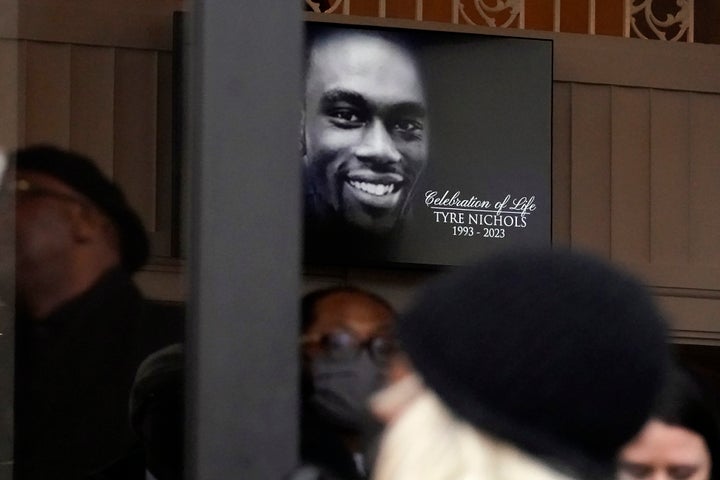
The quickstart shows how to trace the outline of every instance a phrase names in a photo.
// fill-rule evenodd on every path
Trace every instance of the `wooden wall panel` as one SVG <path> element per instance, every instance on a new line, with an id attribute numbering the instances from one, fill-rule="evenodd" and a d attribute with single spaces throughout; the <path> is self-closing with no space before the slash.
<path id="1" fill-rule="evenodd" d="M 44 143 L 50 143 L 65 147 L 69 146 L 70 132 L 70 45 L 35 42 L 28 42 L 26 49 L 26 69 L 25 80 L 26 84 L 25 105 L 25 140 L 27 144 Z"/>
<path id="2" fill-rule="evenodd" d="M 0 38 L 9 39 L 17 39 L 19 0 L 0 0 L 0 20 Z"/>
<path id="3" fill-rule="evenodd" d="M 386 18 L 416 19 L 420 12 L 422 20 L 429 21 L 439 21 L 450 22 L 452 17 L 452 6 L 451 2 L 432 2 L 416 0 L 386 0 Z"/>
<path id="4" fill-rule="evenodd" d="M 553 31 L 554 25 L 554 0 L 536 0 L 531 2 L 525 2 L 525 28 L 530 29 Z"/>
<path id="5" fill-rule="evenodd" d="M 720 329 L 717 322 L 720 317 L 720 298 L 708 298 L 686 297 L 674 295 L 663 295 L 658 298 L 660 305 L 670 320 L 671 334 L 675 339 L 686 343 L 709 344 L 720 345 Z"/>
<path id="6" fill-rule="evenodd" d="M 18 87 L 17 96 L 18 101 L 17 104 L 18 111 L 17 124 L 17 130 L 18 146 L 22 146 L 27 144 L 26 138 L 27 124 L 27 72 L 27 54 L 28 42 L 20 41 L 18 45 L 18 68 L 17 83 Z"/>
<path id="7" fill-rule="evenodd" d="M 589 8 L 587 0 L 561 0 L 560 15 L 560 31 L 564 32 L 579 33 L 589 33 Z"/>
<path id="8" fill-rule="evenodd" d="M 72 149 L 87 155 L 96 160 L 103 171 L 111 177 L 113 176 L 114 103 L 115 65 L 114 49 L 98 47 L 71 46 L 70 119 L 70 145 Z"/>
<path id="9" fill-rule="evenodd" d="M 689 44 L 685 43 L 653 41 L 596 35 L 548 34 L 553 39 L 554 55 L 554 80 L 621 86 L 659 88 L 671 90 L 720 93 L 720 45 Z M 487 33 L 502 34 L 495 31 L 489 29 Z M 543 38 L 540 31 L 534 37 Z"/>
<path id="10" fill-rule="evenodd" d="M 157 119 L 157 139 L 156 162 L 157 180 L 156 184 L 157 192 L 156 220 L 157 226 L 153 234 L 152 251 L 153 255 L 162 256 L 171 256 L 171 250 L 173 211 L 172 203 L 175 199 L 173 195 L 172 121 L 172 74 L 172 53 L 160 52 L 158 57 L 157 94 L 158 98 Z"/>
<path id="11" fill-rule="evenodd" d="M 349 13 L 353 15 L 375 17 L 379 15 L 379 4 L 378 0 L 352 0 L 349 2 L 350 6 Z M 342 6 L 338 11 L 338 12 L 342 11 Z"/>
<path id="12" fill-rule="evenodd" d="M 651 262 L 662 264 L 686 264 L 689 259 L 689 118 L 688 93 L 682 92 L 651 90 L 651 136 L 650 149 L 652 153 L 650 202 L 651 206 L 650 226 L 651 230 Z"/>
<path id="13" fill-rule="evenodd" d="M 720 266 L 720 218 L 716 207 L 720 202 L 720 95 L 690 94 L 690 101 L 690 214 L 690 258 L 693 263 L 705 265 Z"/>
<path id="14" fill-rule="evenodd" d="M 572 112 L 571 117 L 571 154 L 572 168 L 571 191 L 571 241 L 573 246 L 588 249 L 605 258 L 610 258 L 610 122 L 610 88 L 605 86 L 573 84 L 571 91 Z"/>
<path id="15" fill-rule="evenodd" d="M 595 34 L 608 35 L 622 36 L 623 32 L 624 6 L 625 0 L 596 0 L 596 17 Z"/>
<path id="16" fill-rule="evenodd" d="M 445 2 L 429 2 L 425 1 L 422 6 L 422 17 L 424 21 L 451 22 L 452 18 L 452 2 L 449 1 Z"/>
<path id="17" fill-rule="evenodd" d="M 19 0 L 17 33 L 23 39 L 54 42 L 161 50 L 170 50 L 172 45 L 172 12 L 185 9 L 184 0 L 152 0 L 148 1 L 128 0 Z"/>
<path id="18" fill-rule="evenodd" d="M 152 232 L 156 229 L 156 164 L 157 140 L 157 54 L 153 52 L 119 49 L 115 52 L 114 147 L 114 178 L 124 190 L 132 206 L 137 209 L 147 229 Z"/>
<path id="19" fill-rule="evenodd" d="M 705 295 L 701 292 L 693 292 L 689 290 L 695 290 L 707 292 L 713 290 L 720 292 L 720 267 L 713 267 L 701 263 L 693 264 L 687 263 L 681 264 L 677 263 L 673 264 L 639 264 L 635 263 L 630 265 L 631 269 L 639 273 L 649 286 L 657 287 L 688 289 L 687 295 Z"/>
<path id="20" fill-rule="evenodd" d="M 611 87 L 612 113 L 611 140 L 611 254 L 613 259 L 624 261 L 648 262 L 650 247 L 650 195 L 649 191 L 650 173 L 649 92 L 645 89 Z"/>
<path id="21" fill-rule="evenodd" d="M 553 102 L 552 189 L 552 227 L 553 245 L 569 245 L 571 236 L 571 103 L 571 85 L 567 83 L 556 82 L 553 86 Z"/>
<path id="22" fill-rule="evenodd" d="M 14 40 L 0 40 L 0 72 L 4 72 L 0 77 L 0 149 L 7 151 L 17 147 L 18 145 L 19 119 L 19 57 L 19 42 Z"/>

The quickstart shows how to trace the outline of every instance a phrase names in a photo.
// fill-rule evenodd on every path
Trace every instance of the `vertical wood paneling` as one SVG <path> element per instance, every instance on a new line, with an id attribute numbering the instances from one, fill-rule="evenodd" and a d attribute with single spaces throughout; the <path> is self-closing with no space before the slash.
<path id="1" fill-rule="evenodd" d="M 70 130 L 69 126 L 70 112 L 70 46 L 66 44 L 53 44 L 37 42 L 28 42 L 26 49 L 26 96 L 25 136 L 27 144 L 42 143 L 50 143 L 66 148 L 69 144 Z"/>
<path id="2" fill-rule="evenodd" d="M 18 115 L 17 124 L 18 146 L 22 146 L 27 144 L 26 124 L 27 100 L 27 41 L 19 41 L 18 56 Z"/>
<path id="3" fill-rule="evenodd" d="M 691 186 L 690 199 L 690 254 L 692 262 L 707 265 L 720 265 L 720 217 L 716 208 L 720 201 L 720 95 L 698 94 L 690 94 L 690 182 Z"/>
<path id="4" fill-rule="evenodd" d="M 623 32 L 624 16 L 624 4 L 625 0 L 596 0 L 596 17 L 595 34 L 606 35 L 622 36 Z"/>
<path id="5" fill-rule="evenodd" d="M 395 18 L 416 19 L 418 7 L 418 1 L 420 2 L 420 9 L 422 13 L 422 20 L 427 21 L 435 21 L 450 22 L 452 14 L 452 2 L 440 2 L 429 0 L 386 0 L 386 18 Z M 379 4 L 378 0 L 374 0 L 374 4 Z M 377 13 L 377 6 L 373 9 Z M 373 11 L 372 7 L 369 11 Z"/>
<path id="6" fill-rule="evenodd" d="M 415 0 L 385 0 L 385 16 L 388 18 L 398 18 L 415 19 L 416 8 Z"/>
<path id="7" fill-rule="evenodd" d="M 452 22 L 452 1 L 438 2 L 430 0 L 423 0 L 422 11 L 422 17 L 424 21 Z"/>
<path id="8" fill-rule="evenodd" d="M 20 13 L 15 22 L 23 38 L 31 38 L 39 41 L 88 45 L 134 48 L 152 50 L 170 50 L 172 42 L 172 12 L 185 9 L 190 2 L 181 0 L 11 0 L 11 3 L 19 4 Z M 0 0 L 0 32 L 6 22 L 7 9 L 3 4 L 8 2 Z M 10 7 L 10 19 L 12 22 L 12 7 Z"/>
<path id="9" fill-rule="evenodd" d="M 157 196 L 156 219 L 157 225 L 156 230 L 152 237 L 152 254 L 158 256 L 170 256 L 171 252 L 172 212 L 174 198 L 172 189 L 173 185 L 172 130 L 172 55 L 168 53 L 159 53 L 158 58 L 158 77 L 157 82 L 158 90 L 157 131 Z"/>
<path id="10" fill-rule="evenodd" d="M 157 128 L 156 120 L 157 108 L 157 57 L 155 52 L 118 49 L 115 54 L 114 145 L 114 178 L 124 190 L 130 203 L 138 211 L 148 231 L 156 231 L 156 158 L 157 146 L 156 142 Z"/>
<path id="11" fill-rule="evenodd" d="M 610 119 L 610 87 L 573 84 L 571 90 L 572 111 L 571 116 L 571 158 L 572 164 L 571 195 L 571 240 L 573 246 L 593 250 L 596 254 L 609 258 L 610 254 Z"/>
<path id="12" fill-rule="evenodd" d="M 112 177 L 113 173 L 114 85 L 114 49 L 101 47 L 72 46 L 71 55 L 70 132 L 70 148 L 92 157 L 105 173 Z"/>
<path id="13" fill-rule="evenodd" d="M 553 243 L 563 245 L 570 244 L 571 207 L 571 84 L 555 82 L 553 88 L 553 129 L 552 200 L 552 227 Z"/>
<path id="14" fill-rule="evenodd" d="M 560 0 L 560 31 L 572 33 L 588 33 L 588 24 L 589 6 L 587 0 Z"/>
<path id="15" fill-rule="evenodd" d="M 377 17 L 379 13 L 379 4 L 378 0 L 350 0 L 350 14 L 364 16 Z M 345 0 L 346 2 L 349 0 Z"/>
<path id="16" fill-rule="evenodd" d="M 18 38 L 19 9 L 21 1 L 16 0 L 0 0 L 0 12 L 3 12 L 0 16 L 0 38 L 13 39 Z"/>
<path id="17" fill-rule="evenodd" d="M 653 90 L 651 94 L 651 218 L 651 263 L 686 264 L 689 256 L 689 130 L 688 93 L 684 92 Z"/>
<path id="18" fill-rule="evenodd" d="M 525 28 L 531 30 L 542 30 L 553 31 L 554 10 L 554 0 L 536 0 L 534 1 L 526 1 L 524 6 L 525 10 Z"/>
<path id="19" fill-rule="evenodd" d="M 650 169 L 649 94 L 646 89 L 612 87 L 611 92 L 612 103 L 611 152 L 611 249 L 612 257 L 617 260 L 647 263 L 650 259 Z"/>
<path id="20" fill-rule="evenodd" d="M 19 68 L 19 42 L 15 40 L 8 40 L 0 39 L 0 72 L 4 72 L 0 77 L 0 149 L 6 150 L 15 149 L 18 145 L 18 128 L 20 75 Z"/>

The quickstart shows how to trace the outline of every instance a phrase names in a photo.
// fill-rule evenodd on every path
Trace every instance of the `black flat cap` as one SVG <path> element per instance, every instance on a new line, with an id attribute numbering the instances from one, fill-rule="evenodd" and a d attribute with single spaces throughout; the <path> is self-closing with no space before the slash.
<path id="1" fill-rule="evenodd" d="M 39 172 L 54 177 L 91 201 L 100 211 L 104 212 L 117 228 L 120 244 L 122 266 L 129 272 L 134 272 L 144 265 L 148 258 L 149 246 L 147 234 L 140 218 L 127 202 L 124 195 L 117 185 L 105 176 L 91 159 L 80 154 L 50 146 L 40 145 L 17 150 L 11 157 L 18 170 Z"/>

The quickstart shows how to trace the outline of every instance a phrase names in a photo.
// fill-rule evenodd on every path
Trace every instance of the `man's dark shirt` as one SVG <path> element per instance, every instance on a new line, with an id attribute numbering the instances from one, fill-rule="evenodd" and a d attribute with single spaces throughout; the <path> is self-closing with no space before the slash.
<path id="1" fill-rule="evenodd" d="M 302 465 L 312 465 L 319 469 L 319 478 L 323 480 L 361 480 L 367 478 L 358 471 L 351 451 L 348 450 L 337 428 L 329 424 L 309 405 L 303 404 L 301 411 L 301 440 L 300 445 Z"/>
<path id="2" fill-rule="evenodd" d="M 87 292 L 60 307 L 46 319 L 35 320 L 19 315 L 17 321 L 16 373 L 15 480 L 36 479 L 83 479 L 113 463 L 137 447 L 137 439 L 131 429 L 128 418 L 128 399 L 137 368 L 147 355 L 168 344 L 183 341 L 182 310 L 153 304 L 145 301 L 127 273 L 121 270 L 114 270 L 107 273 Z"/>

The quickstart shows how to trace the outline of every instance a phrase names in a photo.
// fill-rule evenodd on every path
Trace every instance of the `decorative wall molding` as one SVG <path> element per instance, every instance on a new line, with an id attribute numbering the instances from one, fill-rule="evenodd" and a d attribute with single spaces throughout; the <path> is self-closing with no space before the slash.
<path id="1" fill-rule="evenodd" d="M 524 29 L 525 15 L 525 0 L 455 0 L 453 8 L 453 23 L 460 23 L 460 19 L 464 23 L 472 25 L 485 25 L 491 27 L 507 28 L 510 27 Z"/>
<path id="2" fill-rule="evenodd" d="M 695 0 L 619 0 L 613 5 L 595 0 L 555 0 L 541 4 L 526 4 L 526 0 L 455 0 L 444 2 L 445 7 L 440 7 L 431 0 L 407 0 L 403 2 L 396 0 L 305 0 L 306 10 L 317 13 L 347 15 L 368 15 L 386 19 L 390 6 L 395 13 L 402 11 L 402 18 L 425 21 L 424 12 L 432 7 L 435 12 L 445 12 L 444 21 L 449 23 L 504 28 L 525 29 L 527 24 L 546 31 L 583 33 L 594 35 L 599 32 L 618 36 L 676 42 L 694 42 Z M 552 19 L 551 23 L 545 22 L 538 26 L 538 20 L 533 14 Z M 608 23 L 617 26 L 608 30 Z"/>
<path id="3" fill-rule="evenodd" d="M 341 12 L 346 15 L 350 13 L 350 0 L 339 0 L 321 1 L 305 0 L 306 4 L 313 12 L 320 13 L 328 13 L 326 14 L 338 13 L 340 7 L 342 7 Z"/>
<path id="4" fill-rule="evenodd" d="M 677 0 L 673 2 L 663 2 L 651 0 L 626 0 L 625 15 L 625 37 L 632 37 L 670 41 L 680 41 L 693 42 L 694 38 L 694 0 Z"/>

